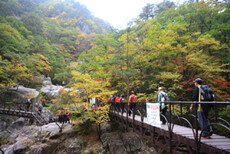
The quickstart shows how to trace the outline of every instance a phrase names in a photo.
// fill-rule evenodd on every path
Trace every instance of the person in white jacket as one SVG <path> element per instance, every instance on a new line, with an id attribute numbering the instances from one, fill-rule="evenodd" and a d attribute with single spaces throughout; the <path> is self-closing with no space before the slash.
<path id="1" fill-rule="evenodd" d="M 160 106 L 161 112 L 167 119 L 167 106 L 164 102 L 169 100 L 168 97 L 168 95 L 164 92 L 163 91 L 162 87 L 160 87 L 158 88 L 158 92 L 157 101 L 160 102 L 161 102 L 161 108 Z M 165 124 L 166 122 L 165 118 L 162 118 L 162 124 Z"/>

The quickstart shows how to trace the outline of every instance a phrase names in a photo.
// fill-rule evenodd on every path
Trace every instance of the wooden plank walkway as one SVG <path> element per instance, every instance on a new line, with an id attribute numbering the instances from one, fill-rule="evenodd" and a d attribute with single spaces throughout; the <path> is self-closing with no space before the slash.
<path id="1" fill-rule="evenodd" d="M 201 137 L 201 143 L 205 144 L 211 147 L 217 148 L 227 152 L 230 153 L 230 138 L 224 137 L 226 136 L 222 136 L 215 134 L 214 133 L 211 137 L 211 139 L 202 139 Z M 177 134 L 178 135 L 182 136 L 189 139 L 193 139 L 194 141 L 194 137 L 192 129 L 184 126 L 177 125 L 175 124 L 173 129 L 173 133 Z M 159 127 L 158 128 L 168 131 L 168 126 L 166 125 L 162 125 Z M 137 115 L 135 115 L 135 120 L 141 122 L 141 117 Z M 147 117 L 144 117 L 144 118 L 143 122 L 147 124 Z M 128 118 L 132 120 L 133 118 L 132 114 L 131 116 L 128 116 Z M 126 113 L 124 113 L 123 116 L 126 120 Z M 198 132 L 199 136 L 201 131 L 199 129 Z M 120 117 L 122 115 L 120 111 L 119 113 Z M 195 128 L 194 131 L 195 132 L 196 132 Z M 117 112 L 113 112 L 116 113 L 117 115 Z M 156 127 L 155 125 L 154 127 Z"/>
<path id="2" fill-rule="evenodd" d="M 0 113 L 7 113 L 12 114 L 17 116 L 18 114 L 22 114 L 26 116 L 32 116 L 32 114 L 33 112 L 26 111 L 22 110 L 11 110 L 10 108 L 10 110 L 6 108 L 0 108 Z"/>

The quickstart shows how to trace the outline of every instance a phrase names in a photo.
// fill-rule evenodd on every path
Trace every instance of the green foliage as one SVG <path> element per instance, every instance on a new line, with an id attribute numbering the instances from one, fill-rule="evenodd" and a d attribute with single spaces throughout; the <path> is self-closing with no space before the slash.
<path id="1" fill-rule="evenodd" d="M 22 0 L 10 0 L 6 1 L 0 0 L 0 22 L 1 20 L 0 29 L 0 45 L 1 67 L 2 65 L 1 71 L 0 84 L 7 86 L 11 85 L 16 82 L 21 82 L 26 79 L 21 76 L 26 74 L 31 77 L 43 74 L 49 74 L 51 78 L 58 77 L 53 81 L 60 84 L 63 80 L 60 79 L 60 74 L 66 72 L 66 68 L 70 63 L 72 61 L 76 61 L 80 53 L 91 48 L 92 40 L 88 35 L 92 34 L 108 32 L 108 25 L 104 22 L 92 16 L 88 10 L 78 2 L 70 1 L 63 1 L 65 2 L 49 0 L 44 1 Z M 33 87 L 33 83 L 29 80 L 24 81 L 26 86 Z M 63 79 L 69 81 L 68 76 Z M 18 68 L 20 70 L 9 70 Z M 3 89 L 1 85 L 1 92 Z M 18 71 L 20 71 L 20 76 Z"/>

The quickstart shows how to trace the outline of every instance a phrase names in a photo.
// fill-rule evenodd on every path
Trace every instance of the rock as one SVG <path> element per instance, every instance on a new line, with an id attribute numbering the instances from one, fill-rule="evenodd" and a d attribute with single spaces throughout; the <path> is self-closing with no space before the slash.
<path id="1" fill-rule="evenodd" d="M 46 125 L 43 125 L 41 128 L 41 134 L 45 135 L 43 136 L 48 136 L 52 137 L 58 134 L 60 129 L 59 128 L 56 123 L 50 123 Z"/>
<path id="2" fill-rule="evenodd" d="M 39 99 L 40 94 L 39 93 L 36 89 L 26 88 L 20 85 L 17 90 L 17 87 L 11 87 L 10 89 L 13 94 L 12 97 L 16 99 L 18 103 L 26 102 L 28 98 L 30 98 L 32 103 L 33 104 L 37 103 Z"/>
<path id="3" fill-rule="evenodd" d="M 88 25 L 87 24 L 83 24 L 82 29 L 81 27 L 82 32 L 86 33 L 87 34 L 91 34 L 92 33 Z"/>
<path id="4" fill-rule="evenodd" d="M 8 131 L 12 132 L 16 130 L 20 130 L 25 124 L 25 119 L 21 117 L 22 118 L 17 119 L 14 123 L 13 121 L 13 125 L 12 123 L 7 129 Z"/>
<path id="5" fill-rule="evenodd" d="M 111 133 L 105 133 L 101 135 L 101 140 L 103 144 L 104 147 L 107 147 L 107 150 L 112 154 L 127 154 L 127 152 L 122 141 L 120 137 L 117 133 L 118 132 L 113 132 Z"/>
<path id="6" fill-rule="evenodd" d="M 1 126 L 0 130 L 1 128 L 0 132 L 1 132 L 7 129 L 12 123 L 18 119 L 18 117 L 16 117 L 5 115 L 1 115 L 0 126 L 1 124 L 0 128 Z"/>
<path id="7" fill-rule="evenodd" d="M 2 149 L 4 152 L 4 154 L 13 154 L 13 146 L 15 145 L 11 145 L 3 148 Z"/>
<path id="8" fill-rule="evenodd" d="M 0 121 L 0 132 L 6 129 L 7 125 L 8 124 L 4 121 Z"/>
<path id="9" fill-rule="evenodd" d="M 52 98 L 54 98 L 58 96 L 59 94 L 60 96 L 61 91 L 59 90 L 64 88 L 61 86 L 56 86 L 52 84 L 51 79 L 50 77 L 45 77 L 42 86 L 43 87 L 39 90 L 44 93 L 45 93 L 47 97 L 51 99 Z"/>
<path id="10" fill-rule="evenodd" d="M 127 152 L 131 152 L 140 151 L 144 146 L 142 141 L 136 134 L 132 133 L 122 133 L 121 137 L 125 147 L 126 147 Z"/>
<path id="11" fill-rule="evenodd" d="M 155 148 L 153 147 L 150 148 L 151 153 L 156 153 L 157 152 Z"/>
<path id="12" fill-rule="evenodd" d="M 52 82 L 50 77 L 44 78 L 44 82 L 43 80 L 42 86 L 45 86 L 43 87 L 48 86 L 52 85 Z"/>
<path id="13" fill-rule="evenodd" d="M 62 86 L 48 85 L 49 86 L 44 86 L 39 90 L 42 92 L 46 94 L 48 98 L 54 98 L 58 96 L 58 94 L 59 96 L 61 92 L 60 89 L 64 88 Z"/>
<path id="14" fill-rule="evenodd" d="M 11 133 L 12 134 L 8 137 L 8 141 L 11 143 L 15 142 L 16 138 L 18 137 L 18 133 L 16 132 L 15 132 Z"/>
<path id="15" fill-rule="evenodd" d="M 45 146 L 48 146 L 45 144 L 41 144 L 39 145 L 33 145 L 30 147 L 30 151 L 25 154 L 42 154 L 42 151 Z"/>
<path id="16" fill-rule="evenodd" d="M 66 153 L 69 154 L 81 154 L 81 146 L 77 139 L 78 138 L 70 138 L 65 141 Z"/>
<path id="17" fill-rule="evenodd" d="M 25 152 L 26 146 L 21 142 L 23 141 L 18 141 L 14 144 L 13 148 L 13 152 L 16 153 L 23 153 L 24 150 Z"/>
<path id="18" fill-rule="evenodd" d="M 19 133 L 26 136 L 29 135 L 31 137 L 36 137 L 38 133 L 39 129 L 39 126 L 33 125 L 29 126 L 25 126 L 21 129 L 21 133 Z"/>
<path id="19" fill-rule="evenodd" d="M 60 142 L 59 144 L 59 141 L 55 140 L 57 141 L 50 142 L 49 144 L 45 144 L 42 149 L 42 152 L 40 153 L 45 154 L 51 154 L 55 152 L 59 146 Z"/>
<path id="20" fill-rule="evenodd" d="M 101 132 L 102 134 L 107 132 L 111 132 L 111 125 L 107 122 L 105 122 L 100 125 L 101 129 Z"/>
<path id="21" fill-rule="evenodd" d="M 49 154 L 54 153 L 55 150 L 57 150 L 58 144 L 58 142 L 51 142 L 53 143 L 45 144 L 33 145 L 30 147 L 30 151 L 26 152 L 26 154 Z"/>

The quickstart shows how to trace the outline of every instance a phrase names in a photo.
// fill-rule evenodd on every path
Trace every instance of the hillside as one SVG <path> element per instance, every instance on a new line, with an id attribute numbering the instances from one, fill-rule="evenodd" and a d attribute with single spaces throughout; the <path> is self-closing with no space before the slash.
<path id="1" fill-rule="evenodd" d="M 78 2 L 71 0 L 67 1 L 47 0 L 0 0 L 0 7 L 0 52 L 1 72 L 3 73 L 0 78 L 1 84 L 3 86 L 8 86 L 13 84 L 16 82 L 22 82 L 25 84 L 33 78 L 34 75 L 46 74 L 54 78 L 56 74 L 62 72 L 71 61 L 76 61 L 81 52 L 89 50 L 93 44 L 93 39 L 96 34 L 102 34 L 107 33 L 110 29 L 110 25 L 102 20 L 93 16 L 89 10 Z"/>

